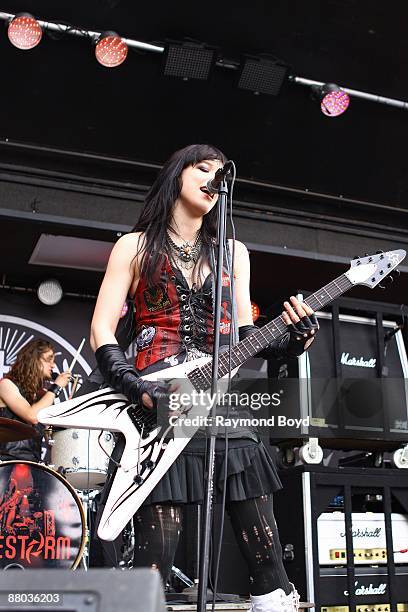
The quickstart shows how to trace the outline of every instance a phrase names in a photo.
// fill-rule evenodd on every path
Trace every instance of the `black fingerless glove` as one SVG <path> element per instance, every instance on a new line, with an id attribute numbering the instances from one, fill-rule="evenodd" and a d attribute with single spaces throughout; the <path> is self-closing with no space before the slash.
<path id="1" fill-rule="evenodd" d="M 319 328 L 316 316 L 314 314 L 309 317 L 305 315 L 298 323 L 288 326 L 288 331 L 282 336 L 276 340 L 271 342 L 268 346 L 256 355 L 265 359 L 273 358 L 280 359 L 287 357 L 291 357 L 295 358 L 301 355 L 305 349 L 305 345 L 309 339 L 314 337 Z M 249 336 L 258 329 L 255 325 L 248 325 L 239 327 L 239 339 L 240 341 Z"/>
<path id="2" fill-rule="evenodd" d="M 106 344 L 95 350 L 95 355 L 99 369 L 103 376 L 105 381 L 116 391 L 125 395 L 132 404 L 143 406 L 141 399 L 143 393 L 147 393 L 152 400 L 154 408 L 157 408 L 158 401 L 167 395 L 168 387 L 165 383 L 144 380 L 140 377 L 132 366 L 127 362 L 125 354 L 122 348 L 116 344 Z"/>
<path id="3" fill-rule="evenodd" d="M 286 354 L 290 357 L 297 357 L 301 355 L 311 343 L 310 340 L 314 339 L 315 336 L 319 329 L 319 324 L 315 314 L 309 315 L 311 316 L 305 315 L 299 321 L 288 326 L 290 338 L 286 348 Z"/>

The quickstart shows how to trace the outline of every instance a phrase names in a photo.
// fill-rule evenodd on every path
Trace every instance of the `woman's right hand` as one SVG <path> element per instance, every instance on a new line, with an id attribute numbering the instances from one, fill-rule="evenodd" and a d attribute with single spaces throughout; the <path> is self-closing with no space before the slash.
<path id="1" fill-rule="evenodd" d="M 56 379 L 52 382 L 62 388 L 66 387 L 71 379 L 71 373 L 69 370 L 58 375 Z"/>
<path id="2" fill-rule="evenodd" d="M 171 391 L 170 385 L 163 381 L 146 381 L 140 378 L 136 394 L 141 400 L 142 404 L 145 408 L 150 410 L 153 409 L 157 410 L 158 404 L 167 400 L 170 389 Z M 136 397 L 132 400 L 135 401 Z"/>

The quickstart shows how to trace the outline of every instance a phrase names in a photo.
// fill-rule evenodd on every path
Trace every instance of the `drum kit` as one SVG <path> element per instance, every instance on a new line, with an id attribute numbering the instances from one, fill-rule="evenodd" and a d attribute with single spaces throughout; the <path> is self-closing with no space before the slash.
<path id="1" fill-rule="evenodd" d="M 66 429 L 48 433 L 50 461 L 47 465 L 24 460 L 0 461 L 0 569 L 56 568 L 74 569 L 80 565 L 87 570 L 89 565 L 90 517 L 94 510 L 95 498 L 106 480 L 109 459 L 114 447 L 114 436 L 108 431 Z M 0 418 L 0 442 L 16 441 L 31 438 L 39 434 L 32 426 L 11 419 Z"/>

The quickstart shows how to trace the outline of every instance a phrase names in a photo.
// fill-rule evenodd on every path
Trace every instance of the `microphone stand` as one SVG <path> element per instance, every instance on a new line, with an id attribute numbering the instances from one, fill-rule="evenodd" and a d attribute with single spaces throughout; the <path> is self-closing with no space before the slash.
<path id="1" fill-rule="evenodd" d="M 205 464 L 205 491 L 202 515 L 201 530 L 201 541 L 199 567 L 199 580 L 198 589 L 197 612 L 206 612 L 207 590 L 209 571 L 210 543 L 214 477 L 216 432 L 215 421 L 217 404 L 213 401 L 211 412 L 211 425 L 207 428 L 210 438 L 207 442 Z M 212 373 L 211 398 L 216 397 L 217 390 L 219 355 L 219 334 L 221 315 L 222 276 L 224 253 L 224 245 L 228 190 L 226 178 L 224 177 L 219 188 L 218 207 L 217 250 L 214 319 L 214 338 L 212 362 Z"/>

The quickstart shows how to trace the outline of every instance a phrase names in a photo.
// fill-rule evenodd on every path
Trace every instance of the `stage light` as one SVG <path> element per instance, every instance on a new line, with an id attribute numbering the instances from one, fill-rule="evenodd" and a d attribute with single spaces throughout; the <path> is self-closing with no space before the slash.
<path id="1" fill-rule="evenodd" d="M 42 29 L 38 21 L 31 15 L 27 13 L 22 13 L 15 16 L 10 22 L 8 28 L 8 37 L 11 43 L 17 48 L 23 50 L 29 50 L 34 48 L 40 43 L 42 36 Z"/>
<path id="2" fill-rule="evenodd" d="M 348 94 L 340 89 L 336 84 L 326 84 L 319 88 L 317 94 L 320 101 L 320 106 L 324 115 L 331 117 L 336 117 L 344 113 L 347 109 L 350 102 L 350 98 Z"/>
<path id="3" fill-rule="evenodd" d="M 260 309 L 258 305 L 255 302 L 251 302 L 251 305 L 252 317 L 254 324 L 259 317 L 260 315 Z"/>
<path id="4" fill-rule="evenodd" d="M 121 65 L 126 59 L 128 52 L 128 46 L 117 33 L 110 31 L 101 34 L 96 44 L 95 51 L 95 55 L 98 62 L 105 67 L 111 68 Z"/>
<path id="5" fill-rule="evenodd" d="M 164 56 L 165 65 L 164 66 L 164 75 L 178 77 L 185 80 L 192 79 L 207 80 L 215 59 L 215 49 L 207 46 L 203 44 L 186 42 L 187 43 L 169 42 L 166 46 Z"/>
<path id="6" fill-rule="evenodd" d="M 61 285 L 58 280 L 54 279 L 48 279 L 41 282 L 37 290 L 37 295 L 40 302 L 48 306 L 52 306 L 58 304 L 62 298 L 63 292 Z"/>
<path id="7" fill-rule="evenodd" d="M 246 57 L 241 69 L 238 81 L 238 88 L 249 90 L 256 94 L 262 93 L 275 96 L 279 94 L 287 74 L 288 66 L 283 62 L 277 59 L 269 59 L 257 57 L 247 56 Z"/>

